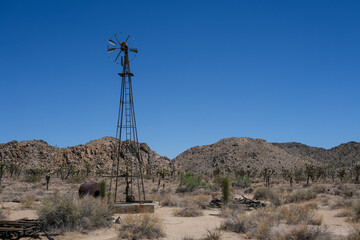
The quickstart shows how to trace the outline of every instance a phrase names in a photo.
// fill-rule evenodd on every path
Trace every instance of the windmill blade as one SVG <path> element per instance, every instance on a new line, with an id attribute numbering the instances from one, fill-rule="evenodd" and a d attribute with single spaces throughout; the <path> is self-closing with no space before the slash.
<path id="1" fill-rule="evenodd" d="M 114 62 L 116 62 L 122 51 L 121 50 L 115 59 Z"/>
<path id="2" fill-rule="evenodd" d="M 114 51 L 119 48 L 108 48 L 107 52 L 109 53 Z"/>
<path id="3" fill-rule="evenodd" d="M 121 44 L 116 35 L 115 33 L 114 36 L 119 44 L 120 45 Z"/>
<path id="4" fill-rule="evenodd" d="M 138 52 L 138 50 L 134 48 L 130 48 L 129 51 L 136 53 Z"/>
<path id="5" fill-rule="evenodd" d="M 126 42 L 127 42 L 130 36 L 130 34 L 129 34 L 125 41 Z"/>
<path id="6" fill-rule="evenodd" d="M 113 40 L 109 39 L 108 42 L 113 45 L 115 46 L 116 44 Z"/>

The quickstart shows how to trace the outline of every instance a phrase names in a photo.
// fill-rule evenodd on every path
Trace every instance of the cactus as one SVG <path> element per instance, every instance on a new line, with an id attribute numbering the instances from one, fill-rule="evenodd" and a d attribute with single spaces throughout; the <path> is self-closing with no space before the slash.
<path id="1" fill-rule="evenodd" d="M 106 192 L 106 182 L 103 178 L 100 182 L 100 194 L 101 198 L 105 198 Z"/>
<path id="2" fill-rule="evenodd" d="M 222 194 L 223 200 L 225 204 L 228 203 L 230 196 L 230 183 L 228 178 L 226 177 L 225 176 L 222 180 Z"/>

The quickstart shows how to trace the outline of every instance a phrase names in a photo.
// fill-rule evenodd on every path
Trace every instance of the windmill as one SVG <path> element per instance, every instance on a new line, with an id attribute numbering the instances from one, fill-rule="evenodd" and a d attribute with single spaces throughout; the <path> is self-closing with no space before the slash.
<path id="1" fill-rule="evenodd" d="M 145 200 L 145 192 L 142 174 L 142 162 L 136 124 L 134 105 L 132 83 L 132 78 L 134 75 L 130 70 L 130 61 L 134 59 L 138 51 L 136 43 L 132 36 L 121 33 L 116 33 L 108 41 L 107 51 L 109 57 L 114 63 L 121 64 L 122 68 L 122 72 L 118 74 L 121 78 L 120 100 L 118 117 L 116 135 L 116 140 L 115 151 L 113 155 L 113 161 L 110 179 L 109 196 L 112 190 L 113 177 L 115 178 L 114 197 L 114 203 L 119 202 L 118 190 L 120 182 L 124 179 L 125 181 L 125 202 L 135 202 L 135 198 L 133 186 L 135 178 L 139 204 L 140 203 Z M 120 170 L 120 165 L 121 159 L 125 164 L 125 171 Z"/>

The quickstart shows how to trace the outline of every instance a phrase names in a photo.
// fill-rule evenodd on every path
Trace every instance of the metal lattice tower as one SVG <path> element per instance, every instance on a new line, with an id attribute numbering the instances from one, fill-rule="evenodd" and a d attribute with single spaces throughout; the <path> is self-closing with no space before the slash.
<path id="1" fill-rule="evenodd" d="M 130 70 L 129 52 L 136 54 L 138 49 L 134 48 L 129 48 L 128 43 L 129 39 L 133 39 L 129 34 L 125 41 L 119 41 L 119 35 L 114 34 L 113 39 L 109 39 L 108 53 L 115 53 L 114 58 L 115 56 L 114 63 L 121 60 L 122 72 L 118 74 L 121 78 L 121 83 L 120 100 L 118 117 L 116 135 L 117 142 L 115 148 L 115 153 L 113 156 L 113 162 L 110 181 L 109 195 L 111 192 L 113 178 L 115 178 L 114 199 L 114 203 L 119 202 L 118 190 L 123 178 L 125 181 L 125 202 L 135 202 L 134 189 L 134 180 L 136 179 L 136 188 L 138 200 L 140 203 L 145 200 L 145 192 L 142 174 L 142 161 L 140 151 L 140 146 L 138 140 L 133 96 L 132 81 L 132 76 L 135 76 Z M 125 163 L 125 172 L 120 170 L 120 165 L 122 161 Z"/>

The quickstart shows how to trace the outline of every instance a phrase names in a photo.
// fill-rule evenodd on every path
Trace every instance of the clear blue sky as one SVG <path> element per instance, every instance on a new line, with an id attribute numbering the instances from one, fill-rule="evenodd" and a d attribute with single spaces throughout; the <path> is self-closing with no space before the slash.
<path id="1" fill-rule="evenodd" d="M 189 148 L 198 145 L 210 144 L 227 137 L 241 137 L 262 138 L 272 142 L 296 141 L 315 146 L 329 148 L 348 141 L 360 141 L 360 1 L 254 1 L 24 1 L 0 1 L 0 141 L 42 139 L 53 145 L 61 147 L 83 144 L 93 139 L 115 135 L 120 86 L 120 79 L 117 75 L 121 68 L 107 59 L 106 50 L 107 39 L 115 32 L 132 33 L 138 43 L 139 53 L 131 66 L 135 76 L 133 83 L 139 140 L 146 143 L 157 152 L 172 158 Z"/>

